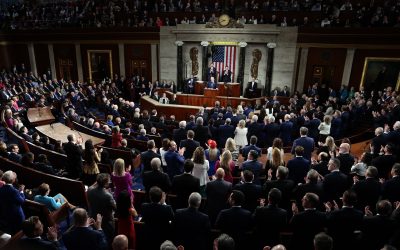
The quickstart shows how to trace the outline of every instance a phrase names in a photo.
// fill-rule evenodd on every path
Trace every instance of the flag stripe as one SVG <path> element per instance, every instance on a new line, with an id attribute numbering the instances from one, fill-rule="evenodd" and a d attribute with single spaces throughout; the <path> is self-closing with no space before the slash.
<path id="1" fill-rule="evenodd" d="M 216 69 L 221 77 L 226 65 L 232 73 L 232 82 L 234 82 L 235 71 L 236 69 L 236 46 L 216 46 L 212 58 L 212 60 L 215 65 Z"/>

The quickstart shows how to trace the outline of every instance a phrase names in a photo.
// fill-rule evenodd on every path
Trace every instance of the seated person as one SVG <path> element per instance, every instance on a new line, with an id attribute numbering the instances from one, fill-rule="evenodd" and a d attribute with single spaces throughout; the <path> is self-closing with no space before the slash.
<path id="1" fill-rule="evenodd" d="M 252 78 L 252 81 L 249 82 L 247 87 L 246 90 L 246 95 L 252 97 L 256 94 L 257 86 L 257 82 L 255 78 Z"/>
<path id="2" fill-rule="evenodd" d="M 207 88 L 211 89 L 215 89 L 217 88 L 217 84 L 215 82 L 215 78 L 213 77 L 211 77 L 209 82 L 207 84 Z"/>
<path id="3" fill-rule="evenodd" d="M 53 197 L 49 196 L 50 190 L 49 184 L 43 183 L 39 186 L 38 191 L 38 195 L 34 196 L 34 201 L 45 205 L 50 212 L 54 211 L 60 208 L 63 204 L 68 202 L 66 198 L 61 194 L 57 194 L 57 195 Z M 70 209 L 71 208 L 72 210 L 75 206 L 69 204 Z"/>
<path id="4" fill-rule="evenodd" d="M 185 91 L 185 93 L 190 94 L 194 94 L 195 79 L 193 75 L 187 80 Z"/>
<path id="5" fill-rule="evenodd" d="M 147 136 L 146 135 L 146 130 L 143 128 L 144 129 L 140 129 L 140 134 L 135 138 L 138 140 L 147 141 L 149 140 Z"/>
<path id="6" fill-rule="evenodd" d="M 167 96 L 166 97 L 166 93 L 163 93 L 161 98 L 159 100 L 160 103 L 167 104 L 169 103 L 169 100 Z"/>

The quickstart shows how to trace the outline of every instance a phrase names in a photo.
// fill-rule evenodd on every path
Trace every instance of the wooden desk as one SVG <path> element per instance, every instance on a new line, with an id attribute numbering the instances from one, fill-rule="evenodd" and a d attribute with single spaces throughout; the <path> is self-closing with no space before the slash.
<path id="1" fill-rule="evenodd" d="M 197 95 L 202 95 L 204 92 L 205 87 L 207 83 L 206 81 L 196 81 L 195 84 L 194 89 L 194 93 Z"/>
<path id="2" fill-rule="evenodd" d="M 240 97 L 240 84 L 238 83 L 230 83 L 218 82 L 218 96 L 223 96 L 236 97 Z"/>
<path id="3" fill-rule="evenodd" d="M 158 113 L 159 114 L 163 114 L 167 116 L 168 117 L 171 115 L 175 115 L 177 121 L 183 120 L 187 120 L 190 116 L 196 114 L 199 110 L 202 107 L 198 105 L 194 106 L 182 105 L 178 105 L 183 103 L 178 100 L 178 104 L 162 104 L 154 100 L 147 96 L 143 96 L 142 98 L 141 96 L 141 110 L 149 110 L 156 109 Z M 203 97 L 199 95 L 194 95 L 180 94 L 180 96 L 185 96 L 193 97 L 191 96 Z M 167 92 L 167 96 L 170 98 L 173 94 L 172 92 Z"/>
<path id="4" fill-rule="evenodd" d="M 27 117 L 29 121 L 32 125 L 37 126 L 48 124 L 49 124 L 55 121 L 55 118 L 52 113 L 50 107 L 44 107 L 42 108 L 29 108 L 27 112 Z"/>
<path id="5" fill-rule="evenodd" d="M 42 134 L 54 140 L 59 140 L 64 143 L 64 142 L 68 142 L 67 137 L 70 134 L 75 134 L 77 138 L 78 137 L 82 137 L 83 141 L 82 146 L 84 149 L 84 144 L 86 140 L 90 139 L 93 141 L 93 145 L 99 145 L 104 144 L 105 140 L 100 138 L 94 137 L 90 135 L 83 133 L 81 133 L 75 130 L 72 130 L 67 126 L 61 123 L 55 123 L 51 125 L 44 125 L 36 127 L 36 130 Z"/>
<path id="6" fill-rule="evenodd" d="M 204 89 L 204 96 L 207 97 L 212 97 L 216 98 L 214 97 L 218 96 L 218 89 Z"/>

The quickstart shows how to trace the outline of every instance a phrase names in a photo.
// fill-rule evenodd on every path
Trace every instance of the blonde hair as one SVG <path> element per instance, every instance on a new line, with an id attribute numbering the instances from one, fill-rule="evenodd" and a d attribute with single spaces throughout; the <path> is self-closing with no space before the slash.
<path id="1" fill-rule="evenodd" d="M 330 124 L 331 123 L 331 119 L 332 119 L 330 115 L 326 115 L 326 117 L 325 115 L 323 119 L 326 124 Z"/>
<path id="2" fill-rule="evenodd" d="M 334 141 L 334 138 L 332 136 L 328 136 L 325 141 L 325 143 L 327 146 L 329 151 L 335 151 L 336 149 L 336 145 Z"/>
<path id="3" fill-rule="evenodd" d="M 229 138 L 226 140 L 225 147 L 225 151 L 229 151 L 231 152 L 236 151 L 236 144 L 233 138 Z"/>
<path id="4" fill-rule="evenodd" d="M 210 148 L 208 152 L 209 158 L 210 161 L 214 161 L 218 160 L 218 149 L 216 148 Z"/>
<path id="5" fill-rule="evenodd" d="M 116 176 L 124 176 L 125 174 L 125 163 L 123 159 L 119 158 L 114 162 L 113 170 L 113 174 Z"/>
<path id="6" fill-rule="evenodd" d="M 283 160 L 281 156 L 281 152 L 280 149 L 279 149 L 275 147 L 275 148 L 272 149 L 271 158 L 270 163 L 271 161 L 272 167 L 272 168 L 276 169 L 278 166 L 283 165 L 284 165 Z"/>
<path id="7" fill-rule="evenodd" d="M 244 128 L 246 123 L 245 124 L 245 120 L 240 120 L 238 124 L 238 127 L 243 128 Z"/>
<path id="8" fill-rule="evenodd" d="M 220 167 L 224 170 L 226 174 L 230 173 L 230 165 L 229 167 L 231 160 L 232 162 L 232 155 L 230 151 L 229 150 L 225 150 L 221 157 L 220 162 Z"/>

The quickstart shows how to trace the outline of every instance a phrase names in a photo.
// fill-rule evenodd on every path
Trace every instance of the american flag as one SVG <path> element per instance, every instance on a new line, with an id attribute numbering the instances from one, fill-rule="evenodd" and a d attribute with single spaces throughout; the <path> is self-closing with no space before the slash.
<path id="1" fill-rule="evenodd" d="M 217 72 L 219 72 L 220 80 L 221 78 L 225 69 L 226 65 L 231 72 L 232 72 L 231 81 L 234 82 L 235 69 L 236 63 L 236 46 L 214 46 L 214 51 L 212 57 L 212 61 L 215 65 Z"/>

